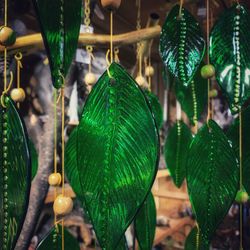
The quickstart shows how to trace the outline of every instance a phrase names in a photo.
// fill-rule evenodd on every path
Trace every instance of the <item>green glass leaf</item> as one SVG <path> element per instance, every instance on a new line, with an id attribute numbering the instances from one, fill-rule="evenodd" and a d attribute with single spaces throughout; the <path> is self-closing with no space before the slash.
<path id="1" fill-rule="evenodd" d="M 69 1 L 65 0 L 32 0 L 39 20 L 41 31 L 48 56 L 49 59 L 52 77 L 54 87 L 59 88 L 63 85 L 61 74 L 65 77 L 68 71 L 70 66 L 77 47 L 81 21 L 82 0 L 73 0 Z"/>
<path id="2" fill-rule="evenodd" d="M 242 156 L 243 176 L 243 184 L 249 195 L 250 193 L 250 178 L 249 180 L 250 172 L 250 133 L 249 129 L 250 113 L 250 107 L 248 107 L 248 108 L 243 111 L 245 112 L 242 112 Z M 239 118 L 237 118 L 230 127 L 228 131 L 227 130 L 227 135 L 229 139 L 232 143 L 233 148 L 237 157 L 239 162 Z"/>
<path id="3" fill-rule="evenodd" d="M 234 5 L 224 12 L 212 29 L 210 40 L 210 55 L 211 61 L 215 68 L 217 80 L 229 102 L 232 113 L 237 113 L 250 96 L 250 56 L 249 58 L 250 50 L 250 33 L 249 31 L 250 15 L 247 9 L 240 5 Z"/>
<path id="4" fill-rule="evenodd" d="M 209 250 L 209 244 L 204 243 L 200 238 L 197 231 L 197 227 L 194 227 L 189 234 L 185 242 L 185 250 Z M 198 240 L 197 238 L 198 236 Z"/>
<path id="5" fill-rule="evenodd" d="M 33 180 L 35 176 L 36 176 L 38 168 L 38 155 L 34 144 L 31 140 L 30 138 L 28 142 L 29 143 L 29 147 L 31 156 L 31 164 L 32 168 L 32 172 L 31 176 Z"/>
<path id="6" fill-rule="evenodd" d="M 66 168 L 67 176 L 75 192 L 86 208 L 93 225 L 99 242 L 102 248 L 108 250 L 115 250 L 126 229 L 130 225 L 145 199 L 150 190 L 156 174 L 158 163 L 158 157 L 159 145 L 157 129 L 147 102 L 143 93 L 133 79 L 126 72 L 122 67 L 114 63 L 108 68 L 112 78 L 110 79 L 107 72 L 104 73 L 92 90 L 87 100 L 81 117 L 80 124 L 70 137 L 66 149 Z"/>
<path id="7" fill-rule="evenodd" d="M 171 176 L 172 177 L 175 184 L 178 188 L 181 187 L 182 184 L 186 176 L 186 168 L 187 160 L 189 149 L 190 144 L 192 140 L 192 134 L 190 130 L 184 122 L 180 120 L 177 120 L 176 124 L 171 128 L 166 139 L 164 150 L 164 154 L 167 168 L 168 168 Z"/>
<path id="8" fill-rule="evenodd" d="M 192 206 L 200 231 L 202 244 L 208 245 L 214 233 L 218 226 L 224 218 L 232 204 L 239 186 L 239 170 L 234 152 L 229 143 L 227 138 L 221 129 L 213 120 L 209 120 L 198 132 L 191 144 L 189 154 L 187 168 L 187 178 L 188 190 Z"/>
<path id="9" fill-rule="evenodd" d="M 23 221 L 26 214 L 28 202 L 30 186 L 30 176 L 31 172 L 30 163 L 30 155 L 28 147 L 28 141 L 25 126 L 20 117 L 12 101 L 7 96 L 5 99 L 5 104 L 6 108 L 0 104 L 0 166 L 0 212 L 0 243 L 1 249 L 14 249 L 18 237 L 23 224 Z"/>
<path id="10" fill-rule="evenodd" d="M 175 90 L 176 96 L 181 105 L 182 110 L 186 113 L 190 121 L 195 126 L 195 122 L 199 120 L 204 110 L 207 105 L 208 95 L 208 87 L 207 80 L 201 77 L 200 69 L 204 64 L 202 63 L 190 84 L 188 87 L 183 86 L 183 85 L 178 82 L 176 82 L 175 86 Z"/>
<path id="11" fill-rule="evenodd" d="M 154 198 L 151 192 L 149 194 L 144 203 L 137 214 L 134 222 L 136 238 L 137 238 L 140 250 L 150 250 L 152 249 L 155 235 L 156 225 L 156 208 Z"/>
<path id="12" fill-rule="evenodd" d="M 159 130 L 160 128 L 161 130 L 163 123 L 163 111 L 161 105 L 157 96 L 153 93 L 149 91 L 145 90 L 144 93 L 146 96 L 151 108 L 156 124 Z"/>
<path id="13" fill-rule="evenodd" d="M 182 85 L 188 86 L 197 70 L 202 60 L 205 50 L 205 41 L 199 24 L 191 14 L 186 9 L 182 8 L 182 16 L 183 17 L 179 18 L 179 12 L 180 6 L 176 5 L 171 11 L 168 15 L 166 20 L 162 28 L 160 39 L 160 54 L 164 63 L 168 69 Z"/>
<path id="14" fill-rule="evenodd" d="M 59 224 L 58 226 L 53 228 L 49 234 L 41 241 L 37 248 L 37 250 L 62 250 L 62 228 Z M 66 228 L 64 228 L 64 249 L 67 250 L 80 250 L 80 248 L 79 244 L 75 238 L 70 234 Z"/>

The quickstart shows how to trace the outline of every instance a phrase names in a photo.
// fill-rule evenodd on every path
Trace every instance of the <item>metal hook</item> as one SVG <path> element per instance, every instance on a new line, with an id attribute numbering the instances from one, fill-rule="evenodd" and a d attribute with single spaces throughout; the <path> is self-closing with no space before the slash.
<path id="1" fill-rule="evenodd" d="M 1 104 L 5 109 L 6 107 L 6 106 L 4 102 L 4 97 L 9 91 L 12 85 L 13 81 L 13 73 L 14 72 L 10 71 L 10 81 L 8 85 L 8 88 L 2 92 L 2 94 L 0 98 L 2 98 L 0 100 Z"/>

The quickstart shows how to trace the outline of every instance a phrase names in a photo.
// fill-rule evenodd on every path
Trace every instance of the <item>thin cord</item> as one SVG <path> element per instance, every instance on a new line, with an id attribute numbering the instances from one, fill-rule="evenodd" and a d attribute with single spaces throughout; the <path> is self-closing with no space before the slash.
<path id="1" fill-rule="evenodd" d="M 61 134 L 62 152 L 62 193 L 63 197 L 65 193 L 65 166 L 64 162 L 65 158 L 65 138 L 64 134 L 65 120 L 65 102 L 64 89 L 64 85 L 61 89 L 61 99 L 62 115 L 61 130 Z"/>
<path id="2" fill-rule="evenodd" d="M 110 14 L 110 49 L 111 59 L 111 63 L 113 63 L 113 11 L 111 11 Z"/>
<path id="3" fill-rule="evenodd" d="M 242 112 L 240 109 L 239 116 L 239 155 L 240 173 L 240 191 L 244 190 L 243 189 L 243 174 L 242 157 L 242 145 L 243 147 L 242 140 Z M 244 204 L 240 203 L 240 250 L 244 249 L 243 248 L 243 214 L 243 205 Z"/>
<path id="4" fill-rule="evenodd" d="M 179 18 L 183 17 L 182 16 L 182 10 L 184 2 L 184 0 L 180 0 L 180 4 L 179 13 Z"/>
<path id="5" fill-rule="evenodd" d="M 142 76 L 142 62 L 143 64 L 142 56 L 142 52 L 141 47 L 142 49 L 142 43 L 138 42 L 140 43 L 137 43 L 137 57 L 139 69 L 138 70 L 139 76 Z M 138 9 L 137 10 L 137 22 L 136 29 L 139 30 L 141 29 L 141 0 L 137 0 L 136 4 Z"/>
<path id="6" fill-rule="evenodd" d="M 4 50 L 4 91 L 6 91 L 7 87 L 7 47 L 5 47 Z M 7 26 L 8 14 L 8 0 L 5 0 L 4 13 L 4 26 Z"/>
<path id="7" fill-rule="evenodd" d="M 16 54 L 15 57 L 15 58 L 17 62 L 17 87 L 19 90 L 20 86 L 20 76 L 21 68 L 23 67 L 21 61 L 22 57 L 22 53 L 20 52 Z M 19 108 L 20 108 L 20 104 L 18 101 L 17 106 Z"/>
<path id="8" fill-rule="evenodd" d="M 4 15 L 4 26 L 7 26 L 9 24 L 7 23 L 8 17 L 8 0 L 5 0 Z"/>
<path id="9" fill-rule="evenodd" d="M 66 249 L 65 248 L 65 240 L 64 227 L 64 220 L 63 218 L 61 223 L 62 225 L 62 250 Z"/>

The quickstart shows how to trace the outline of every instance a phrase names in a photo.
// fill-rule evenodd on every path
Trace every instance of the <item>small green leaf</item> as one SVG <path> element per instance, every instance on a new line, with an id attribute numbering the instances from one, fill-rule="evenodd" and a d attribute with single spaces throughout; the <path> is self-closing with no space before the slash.
<path id="1" fill-rule="evenodd" d="M 26 214 L 29 197 L 31 168 L 30 163 L 30 155 L 28 145 L 28 141 L 25 126 L 20 117 L 12 101 L 6 96 L 5 101 L 6 108 L 0 104 L 0 166 L 0 223 L 0 243 L 1 249 L 14 249 L 18 237 Z"/>
<path id="2" fill-rule="evenodd" d="M 188 158 L 187 171 L 187 178 L 188 190 L 192 206 L 200 231 L 202 244 L 208 245 L 215 231 L 226 215 L 234 200 L 239 187 L 239 170 L 235 155 L 235 154 L 229 143 L 227 138 L 219 126 L 214 121 L 209 120 L 198 132 L 191 144 Z"/>
<path id="3" fill-rule="evenodd" d="M 155 235 L 156 225 L 156 208 L 154 198 L 151 192 L 150 192 L 147 198 L 136 216 L 134 224 L 135 226 L 135 233 L 139 244 L 140 250 L 150 250 L 152 249 Z"/>
<path id="4" fill-rule="evenodd" d="M 190 121 L 194 126 L 195 122 L 199 120 L 207 105 L 208 95 L 208 87 L 207 80 L 201 77 L 200 69 L 204 64 L 202 63 L 194 77 L 189 86 L 187 87 L 184 86 L 178 82 L 176 82 L 175 87 L 176 96 L 181 105 L 182 110 L 186 113 Z"/>
<path id="5" fill-rule="evenodd" d="M 181 84 L 188 86 L 197 70 L 203 58 L 205 50 L 205 42 L 199 23 L 195 19 L 186 9 L 182 8 L 181 12 L 183 17 L 179 18 L 179 12 L 180 6 L 176 5 L 171 11 L 168 15 L 166 20 L 163 26 L 161 35 L 160 40 L 160 54 L 164 63 L 168 69 Z"/>
<path id="6" fill-rule="evenodd" d="M 242 156 L 243 176 L 243 184 L 248 194 L 250 194 L 250 178 L 249 180 L 250 172 L 250 133 L 249 129 L 250 113 L 250 107 L 248 107 L 242 114 Z M 239 118 L 237 118 L 230 127 L 228 131 L 227 130 L 227 135 L 229 139 L 232 143 L 233 148 L 237 157 L 239 162 Z"/>
<path id="7" fill-rule="evenodd" d="M 211 32 L 210 45 L 210 59 L 216 70 L 216 76 L 217 80 L 229 102 L 232 113 L 238 113 L 242 106 L 250 97 L 250 79 L 249 75 L 250 69 L 250 33 L 249 31 L 250 15 L 249 11 L 241 5 L 235 4 L 224 12 L 214 26 Z"/>
<path id="8" fill-rule="evenodd" d="M 187 160 L 189 149 L 190 144 L 192 140 L 192 134 L 190 130 L 187 126 L 183 121 L 178 120 L 175 125 L 171 128 L 165 142 L 164 153 L 166 164 L 172 178 L 176 186 L 179 187 L 181 186 L 186 176 L 186 168 Z"/>
<path id="9" fill-rule="evenodd" d="M 52 78 L 54 87 L 59 88 L 63 85 L 61 74 L 65 77 L 68 71 L 75 53 L 78 43 L 79 34 L 81 22 L 82 1 L 80 0 L 66 1 L 68 0 L 32 0 L 35 8 L 36 13 L 38 17 L 40 24 L 41 31 L 48 56 L 50 63 Z"/>
<path id="10" fill-rule="evenodd" d="M 62 228 L 59 224 L 58 226 L 53 228 L 49 234 L 40 242 L 37 248 L 37 250 L 63 250 L 62 245 Z M 79 244 L 75 238 L 70 234 L 66 228 L 64 228 L 64 249 L 67 250 L 80 250 L 80 248 Z"/>
<path id="11" fill-rule="evenodd" d="M 75 192 L 86 208 L 93 225 L 99 242 L 102 248 L 108 250 L 112 250 L 116 249 L 128 226 L 130 225 L 149 192 L 153 183 L 157 169 L 159 145 L 157 129 L 147 102 L 143 93 L 135 82 L 126 72 L 122 67 L 114 62 L 109 68 L 109 72 L 113 78 L 109 78 L 108 72 L 105 72 L 94 87 L 89 96 L 84 107 L 79 126 L 72 133 L 66 147 L 66 168 L 67 176 Z"/>
<path id="12" fill-rule="evenodd" d="M 155 121 L 158 128 L 158 129 L 162 129 L 161 128 L 163 124 L 163 111 L 161 105 L 157 96 L 153 93 L 146 90 L 144 92 L 150 105 Z"/>

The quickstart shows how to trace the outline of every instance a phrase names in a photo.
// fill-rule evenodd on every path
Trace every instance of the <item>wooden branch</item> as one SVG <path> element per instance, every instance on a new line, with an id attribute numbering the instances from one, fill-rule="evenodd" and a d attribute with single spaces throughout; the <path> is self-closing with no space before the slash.
<path id="1" fill-rule="evenodd" d="M 113 36 L 113 42 L 114 46 L 118 47 L 126 45 L 134 44 L 138 42 L 146 40 L 150 40 L 159 36 L 161 31 L 161 26 L 157 25 L 158 26 L 143 29 Z M 17 38 L 16 43 L 12 46 L 8 48 L 8 52 L 12 54 L 18 51 L 27 52 L 25 51 L 31 52 L 40 49 L 44 49 L 43 40 L 41 34 L 37 32 L 37 34 L 28 35 Z M 79 37 L 79 45 L 81 46 L 86 45 L 90 45 L 104 47 L 108 47 L 110 42 L 110 36 L 101 34 L 94 34 L 82 33 Z M 0 52 L 2 53 L 5 47 L 0 46 Z"/>

